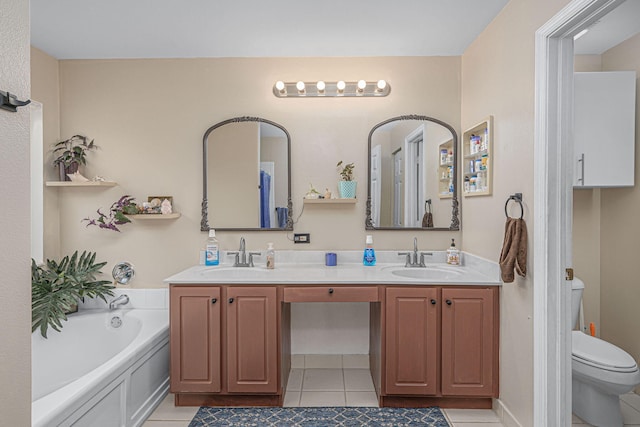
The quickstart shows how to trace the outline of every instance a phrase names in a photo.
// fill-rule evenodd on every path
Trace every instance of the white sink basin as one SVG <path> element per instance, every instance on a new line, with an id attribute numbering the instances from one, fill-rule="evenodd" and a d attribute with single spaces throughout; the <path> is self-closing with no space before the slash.
<path id="1" fill-rule="evenodd" d="M 391 273 L 397 276 L 409 278 L 426 280 L 430 281 L 437 280 L 451 280 L 461 276 L 464 273 L 454 267 L 450 268 L 439 267 L 409 268 L 401 267 L 392 269 Z"/>

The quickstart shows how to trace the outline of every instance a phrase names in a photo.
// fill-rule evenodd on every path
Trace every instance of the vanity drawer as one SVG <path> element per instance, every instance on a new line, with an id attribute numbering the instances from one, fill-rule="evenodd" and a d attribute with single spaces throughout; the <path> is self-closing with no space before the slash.
<path id="1" fill-rule="evenodd" d="M 288 287 L 284 289 L 284 302 L 373 302 L 380 301 L 377 287 L 364 287 L 326 286 L 316 287 L 307 286 L 303 287 Z"/>

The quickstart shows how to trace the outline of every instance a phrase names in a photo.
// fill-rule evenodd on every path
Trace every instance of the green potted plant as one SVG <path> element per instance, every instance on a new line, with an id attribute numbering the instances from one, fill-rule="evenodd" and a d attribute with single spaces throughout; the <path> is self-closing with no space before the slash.
<path id="1" fill-rule="evenodd" d="M 353 181 L 353 174 L 355 166 L 354 163 L 343 164 L 343 161 L 339 161 L 336 166 L 338 168 L 341 179 L 338 184 L 339 193 L 341 198 L 355 198 L 356 196 L 357 181 Z"/>
<path id="2" fill-rule="evenodd" d="M 132 221 L 125 216 L 140 213 L 140 209 L 136 203 L 134 197 L 128 195 L 124 195 L 117 201 L 112 204 L 107 215 L 99 209 L 97 209 L 98 218 L 94 219 L 90 218 L 85 218 L 81 221 L 87 221 L 87 227 L 93 225 L 103 229 L 107 229 L 119 232 L 118 225 L 123 225 Z"/>
<path id="3" fill-rule="evenodd" d="M 75 135 L 70 138 L 56 143 L 53 147 L 53 155 L 57 156 L 54 160 L 53 165 L 59 169 L 59 181 L 71 181 L 67 175 L 77 172 L 80 165 L 86 165 L 86 157 L 88 152 L 98 148 L 93 139 L 89 141 L 86 136 L 80 135 Z"/>
<path id="4" fill-rule="evenodd" d="M 106 262 L 95 263 L 95 253 L 85 251 L 79 256 L 76 250 L 71 257 L 65 256 L 59 263 L 53 260 L 47 260 L 45 265 L 39 267 L 32 258 L 31 274 L 32 284 L 32 332 L 38 329 L 43 337 L 47 338 L 47 330 L 49 326 L 59 332 L 63 326 L 61 322 L 67 320 L 67 314 L 76 311 L 78 302 L 85 297 L 94 298 L 98 297 L 107 302 L 106 296 L 113 296 L 111 281 L 96 280 L 96 276 L 101 273 L 100 269 L 105 266 Z"/>

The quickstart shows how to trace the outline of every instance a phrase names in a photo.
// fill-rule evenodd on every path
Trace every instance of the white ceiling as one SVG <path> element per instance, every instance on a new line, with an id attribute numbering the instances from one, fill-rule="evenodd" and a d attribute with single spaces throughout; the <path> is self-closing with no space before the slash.
<path id="1" fill-rule="evenodd" d="M 509 0 L 216 0 L 31 0 L 31 30 L 32 44 L 59 59 L 118 58 L 257 57 L 356 56 L 443 56 L 460 55 L 502 9 Z"/>
<path id="2" fill-rule="evenodd" d="M 31 30 L 32 44 L 59 59 L 136 58 L 242 57 L 366 56 L 460 56 L 506 4 L 508 0 L 220 0 L 31 0 Z M 640 32 L 640 0 L 628 0 L 590 28 L 588 33 L 575 42 L 576 54 L 599 54 Z"/>
<path id="3" fill-rule="evenodd" d="M 640 32 L 640 0 L 627 0 L 590 27 L 588 32 L 576 40 L 574 44 L 574 50 L 575 54 L 600 54 Z"/>

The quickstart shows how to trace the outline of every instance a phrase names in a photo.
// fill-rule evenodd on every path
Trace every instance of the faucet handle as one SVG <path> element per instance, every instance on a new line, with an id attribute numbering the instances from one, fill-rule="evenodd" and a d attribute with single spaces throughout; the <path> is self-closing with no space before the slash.
<path id="1" fill-rule="evenodd" d="M 401 256 L 406 256 L 405 267 L 409 267 L 411 264 L 411 252 L 398 252 L 398 255 Z"/>
<path id="2" fill-rule="evenodd" d="M 249 262 L 248 262 L 250 267 L 254 267 L 253 258 L 253 256 L 261 256 L 263 255 L 259 252 L 249 252 Z"/>
<path id="3" fill-rule="evenodd" d="M 420 266 L 422 267 L 426 267 L 425 262 L 424 260 L 425 256 L 433 256 L 433 252 L 420 252 Z"/>
<path id="4" fill-rule="evenodd" d="M 231 255 L 235 255 L 235 260 L 234 267 L 237 267 L 239 264 L 239 259 L 240 253 L 237 251 L 228 251 L 230 252 L 226 252 L 227 257 L 228 256 Z"/>

